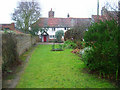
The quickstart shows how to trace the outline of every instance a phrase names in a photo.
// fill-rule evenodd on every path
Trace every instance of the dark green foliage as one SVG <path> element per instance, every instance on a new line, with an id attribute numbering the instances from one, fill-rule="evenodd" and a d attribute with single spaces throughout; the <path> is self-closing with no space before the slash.
<path id="1" fill-rule="evenodd" d="M 109 75 L 107 76 L 112 77 L 114 76 L 114 80 L 116 76 L 116 81 L 119 77 L 120 78 L 118 74 L 118 70 L 120 69 L 120 65 L 118 57 L 119 57 L 120 53 L 118 50 L 119 49 L 118 47 L 120 44 L 118 42 L 119 38 L 118 38 L 120 35 L 117 22 L 113 20 L 110 21 L 108 21 L 102 22 L 102 21 L 98 23 L 94 23 L 85 34 L 84 38 L 87 43 L 87 45 L 92 47 L 92 49 L 88 51 L 85 52 L 83 58 L 87 66 L 92 70 L 98 71 L 100 74 L 105 75 Z"/>
<path id="2" fill-rule="evenodd" d="M 66 40 L 68 41 L 65 41 L 63 47 L 66 48 L 75 49 L 77 46 L 77 44 L 70 40 Z"/>
<path id="3" fill-rule="evenodd" d="M 31 35 L 37 35 L 38 32 L 40 28 L 39 27 L 36 23 L 35 25 L 33 25 L 31 26 L 31 30 L 29 31 Z"/>
<path id="4" fill-rule="evenodd" d="M 83 41 L 77 40 L 79 41 L 74 42 L 77 44 L 77 48 L 79 49 L 83 49 L 85 47 L 86 43 Z"/>
<path id="5" fill-rule="evenodd" d="M 63 35 L 64 37 L 64 31 L 62 30 L 60 30 L 56 32 L 55 35 L 57 42 L 62 42 L 62 39 L 61 41 L 62 37 Z"/>
<path id="6" fill-rule="evenodd" d="M 9 69 L 9 68 L 14 66 L 19 63 L 20 63 L 18 58 L 17 49 L 16 45 L 17 43 L 14 37 L 15 36 L 10 33 L 6 34 L 3 34 L 2 37 L 2 60 L 3 60 L 2 64 L 2 68 L 3 72 L 4 72 Z"/>

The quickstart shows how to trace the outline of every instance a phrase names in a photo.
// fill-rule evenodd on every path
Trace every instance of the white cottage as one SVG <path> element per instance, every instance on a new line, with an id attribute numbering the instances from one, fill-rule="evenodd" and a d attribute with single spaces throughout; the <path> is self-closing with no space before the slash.
<path id="1" fill-rule="evenodd" d="M 45 29 L 43 28 L 47 28 L 49 30 L 46 32 L 42 32 L 44 33 L 39 32 L 39 35 L 42 42 L 47 42 L 55 39 L 55 32 L 59 30 L 63 30 L 65 32 L 69 29 L 73 27 L 74 25 L 79 24 L 84 24 L 82 23 L 90 24 L 91 18 L 73 18 L 69 17 L 69 13 L 67 16 L 67 18 L 55 18 L 54 15 L 54 11 L 51 10 L 53 9 L 51 9 L 48 14 L 49 17 L 47 18 L 41 18 L 34 24 L 38 24 L 41 28 Z"/>

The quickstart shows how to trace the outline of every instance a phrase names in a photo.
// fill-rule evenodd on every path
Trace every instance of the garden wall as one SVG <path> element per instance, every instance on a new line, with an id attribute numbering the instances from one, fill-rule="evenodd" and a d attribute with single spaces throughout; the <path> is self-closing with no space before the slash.
<path id="1" fill-rule="evenodd" d="M 19 56 L 29 49 L 31 46 L 35 44 L 38 40 L 38 36 L 32 36 L 29 34 L 18 34 L 8 33 L 4 33 L 3 35 L 2 33 L 1 45 L 2 49 L 1 53 L 2 51 L 2 70 L 5 71 L 10 67 L 20 64 L 22 62 L 19 60 Z"/>
<path id="2" fill-rule="evenodd" d="M 15 43 L 16 41 L 17 52 L 19 56 L 27 50 L 34 44 L 37 42 L 37 38 L 39 37 L 35 36 L 32 36 L 29 34 L 13 34 L 10 36 L 14 37 Z M 2 35 L 2 39 L 3 45 L 5 43 L 7 39 L 5 38 L 10 34 L 4 34 Z M 4 46 L 3 47 L 4 49 Z"/>

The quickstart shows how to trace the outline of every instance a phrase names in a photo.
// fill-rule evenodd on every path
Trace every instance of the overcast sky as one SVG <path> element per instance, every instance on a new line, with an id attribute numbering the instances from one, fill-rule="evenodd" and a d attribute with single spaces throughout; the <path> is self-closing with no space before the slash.
<path id="1" fill-rule="evenodd" d="M 68 12 L 70 15 L 70 17 L 89 18 L 87 17 L 91 18 L 91 15 L 96 15 L 97 13 L 97 0 L 36 0 L 40 3 L 41 11 L 41 17 L 48 17 L 48 10 L 49 12 L 52 7 L 53 11 L 55 11 L 55 17 L 60 17 L 64 18 L 67 17 Z M 18 4 L 18 1 L 25 1 L 23 0 L 1 0 L 0 3 L 0 24 L 10 23 L 15 22 L 11 20 L 11 15 L 14 11 L 14 8 L 16 8 Z M 119 0 L 99 0 L 100 3 L 99 8 L 100 6 L 100 11 L 101 13 L 101 8 L 107 3 L 105 2 L 109 2 L 110 4 L 115 6 Z M 26 0 L 29 1 L 31 0 Z"/>

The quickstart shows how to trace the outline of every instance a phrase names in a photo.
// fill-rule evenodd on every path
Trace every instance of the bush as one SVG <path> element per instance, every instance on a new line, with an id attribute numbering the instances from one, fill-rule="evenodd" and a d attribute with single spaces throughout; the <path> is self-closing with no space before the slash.
<path id="1" fill-rule="evenodd" d="M 36 24 L 37 25 L 32 25 L 31 28 L 31 30 L 29 30 L 30 34 L 34 36 L 35 35 L 37 35 L 40 29 L 38 25 Z"/>
<path id="2" fill-rule="evenodd" d="M 86 42 L 78 40 L 79 41 L 74 42 L 77 44 L 77 48 L 81 49 L 85 48 Z"/>
<path id="3" fill-rule="evenodd" d="M 83 53 L 89 52 L 92 48 L 90 47 L 85 47 L 85 48 L 80 50 L 79 54 L 82 55 L 85 55 L 86 56 L 87 55 Z M 86 59 L 85 58 L 85 60 L 86 60 Z M 83 57 L 84 57 L 84 56 L 83 56 Z"/>
<path id="4" fill-rule="evenodd" d="M 62 36 L 64 36 L 64 31 L 62 30 L 60 30 L 55 33 L 56 41 L 60 43 L 61 42 L 62 42 L 61 38 L 62 40 Z"/>
<path id="5" fill-rule="evenodd" d="M 64 38 L 65 41 L 70 40 L 72 40 L 71 30 L 67 30 L 65 33 Z"/>
<path id="6" fill-rule="evenodd" d="M 94 70 L 98 72 L 103 75 L 109 76 L 110 77 L 114 77 L 114 80 L 116 77 L 116 81 L 118 79 L 120 75 L 118 75 L 118 72 L 120 68 L 120 65 L 118 57 L 119 57 L 118 47 L 119 43 L 118 42 L 119 38 L 118 40 L 119 34 L 118 25 L 116 21 L 112 20 L 111 21 L 107 21 L 93 24 L 85 34 L 84 38 L 87 43 L 87 46 L 91 46 L 93 50 L 86 51 L 83 56 L 82 56 L 86 65 L 90 70 Z"/>
<path id="7" fill-rule="evenodd" d="M 64 48 L 75 49 L 77 46 L 77 44 L 70 40 L 66 40 L 68 41 L 65 41 L 63 46 Z"/>
<path id="8" fill-rule="evenodd" d="M 82 23 L 79 25 L 80 24 L 75 25 L 72 29 L 66 31 L 65 33 L 64 40 L 66 41 L 67 40 L 71 40 L 75 42 L 78 41 L 82 41 L 83 40 L 83 36 L 86 29 L 89 25 L 88 23 L 90 22 L 88 22 L 84 23 L 86 24 Z"/>

